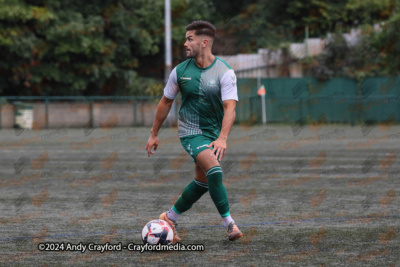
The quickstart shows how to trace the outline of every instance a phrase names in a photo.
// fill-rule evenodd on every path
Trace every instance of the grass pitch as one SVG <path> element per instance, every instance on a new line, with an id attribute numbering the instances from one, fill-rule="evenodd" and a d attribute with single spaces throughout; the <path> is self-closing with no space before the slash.
<path id="1" fill-rule="evenodd" d="M 398 266 L 400 220 L 399 200 L 400 154 L 400 126 L 364 126 L 324 125 L 298 126 L 267 125 L 263 126 L 235 126 L 230 135 L 226 157 L 222 162 L 224 181 L 228 194 L 232 215 L 245 236 L 240 241 L 229 242 L 216 209 L 208 193 L 179 219 L 179 229 L 184 244 L 204 244 L 206 250 L 202 252 L 132 252 L 125 250 L 118 252 L 66 252 L 38 251 L 38 244 L 46 242 L 83 243 L 141 244 L 140 234 L 144 224 L 170 208 L 185 187 L 194 177 L 194 164 L 179 142 L 176 129 L 163 129 L 160 134 L 160 147 L 149 159 L 144 149 L 150 130 L 146 128 L 125 128 L 85 130 L 79 129 L 43 130 L 39 132 L 29 131 L 1 130 L 0 209 L 0 265 L 33 266 L 67 266 L 86 265 L 113 266 L 139 265 L 164 266 L 209 266 L 218 264 L 225 266 L 328 266 L 337 265 L 360 266 Z"/>

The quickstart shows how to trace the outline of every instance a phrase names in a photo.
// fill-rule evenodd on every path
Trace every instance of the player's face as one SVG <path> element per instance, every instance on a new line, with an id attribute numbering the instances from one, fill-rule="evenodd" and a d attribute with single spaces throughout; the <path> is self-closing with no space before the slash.
<path id="1" fill-rule="evenodd" d="M 187 31 L 186 34 L 186 41 L 184 45 L 185 49 L 186 56 L 190 58 L 195 58 L 198 54 L 199 56 L 200 50 L 201 40 L 195 35 L 195 31 L 193 30 L 191 31 Z"/>

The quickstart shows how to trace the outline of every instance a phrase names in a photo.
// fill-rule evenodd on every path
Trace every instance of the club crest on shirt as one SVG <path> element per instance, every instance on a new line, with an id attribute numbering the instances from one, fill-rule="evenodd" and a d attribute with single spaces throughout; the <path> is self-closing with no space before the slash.
<path id="1" fill-rule="evenodd" d="M 216 84 L 216 80 L 215 79 L 211 79 L 208 83 L 209 86 L 215 86 Z"/>

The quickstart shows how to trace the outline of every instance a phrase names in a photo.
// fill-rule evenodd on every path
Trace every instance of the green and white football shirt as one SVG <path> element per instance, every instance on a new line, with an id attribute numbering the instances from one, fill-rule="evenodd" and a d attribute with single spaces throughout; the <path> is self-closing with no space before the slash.
<path id="1" fill-rule="evenodd" d="M 172 70 L 167 84 L 164 90 L 164 96 L 170 99 L 175 99 L 180 90 L 182 97 L 182 104 L 179 112 L 178 127 L 178 136 L 182 137 L 201 134 L 214 139 L 218 138 L 222 126 L 222 122 L 224 114 L 223 101 L 231 99 L 238 101 L 236 78 L 234 71 L 226 62 L 216 56 L 213 62 L 208 68 L 201 68 L 196 65 L 195 60 L 191 58 L 181 63 Z"/>

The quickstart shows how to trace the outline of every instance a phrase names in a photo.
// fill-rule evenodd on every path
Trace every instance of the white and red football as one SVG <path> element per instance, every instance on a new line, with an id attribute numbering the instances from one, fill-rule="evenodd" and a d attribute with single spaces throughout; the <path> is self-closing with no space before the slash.
<path id="1" fill-rule="evenodd" d="M 155 244 L 155 245 L 160 243 L 163 245 L 167 245 L 171 243 L 173 239 L 173 231 L 169 224 L 165 221 L 163 220 L 157 219 L 149 222 L 145 225 L 142 231 L 142 240 L 144 244 L 148 243 L 151 244 Z"/>

